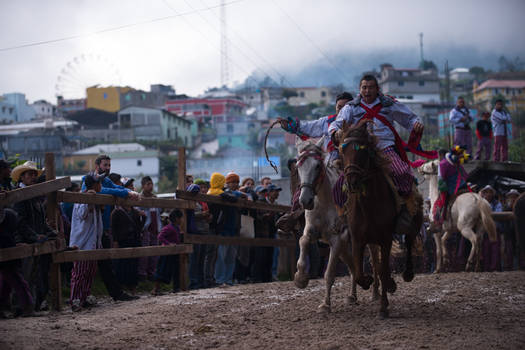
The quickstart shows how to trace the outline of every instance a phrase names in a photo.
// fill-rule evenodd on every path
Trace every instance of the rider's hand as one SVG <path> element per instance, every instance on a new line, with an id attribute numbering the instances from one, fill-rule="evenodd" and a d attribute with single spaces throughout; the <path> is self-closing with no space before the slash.
<path id="1" fill-rule="evenodd" d="M 282 118 L 278 118 L 278 120 L 281 126 L 284 130 L 287 130 L 288 128 L 288 122 L 287 120 Z"/>
<path id="2" fill-rule="evenodd" d="M 422 123 L 418 122 L 416 122 L 413 127 L 413 130 L 417 133 L 422 133 L 424 129 L 424 125 Z"/>

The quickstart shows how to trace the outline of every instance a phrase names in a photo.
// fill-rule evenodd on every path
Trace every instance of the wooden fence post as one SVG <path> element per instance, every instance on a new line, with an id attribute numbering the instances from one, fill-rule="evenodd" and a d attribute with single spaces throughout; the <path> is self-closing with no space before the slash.
<path id="1" fill-rule="evenodd" d="M 179 257 L 179 276 L 180 286 L 181 290 L 188 290 L 189 286 L 189 254 L 180 254 Z M 186 151 L 185 147 L 178 147 L 178 180 L 177 189 L 182 191 L 186 190 L 185 186 L 186 180 Z M 186 210 L 182 209 L 183 215 L 181 228 L 183 233 L 187 233 L 187 217 Z"/>
<path id="2" fill-rule="evenodd" d="M 62 301 L 61 280 L 60 264 L 56 263 L 52 263 L 50 269 L 50 289 L 52 301 L 52 308 L 55 310 L 60 311 Z M 58 231 L 58 235 L 57 239 L 60 241 L 64 241 L 64 234 L 62 230 L 57 230 L 59 217 L 57 217 L 59 212 L 57 198 L 57 191 L 46 194 L 47 200 L 46 204 L 47 206 L 46 211 L 47 221 L 51 227 Z M 53 180 L 56 178 L 55 158 L 53 153 L 45 153 L 45 164 L 46 181 Z"/>

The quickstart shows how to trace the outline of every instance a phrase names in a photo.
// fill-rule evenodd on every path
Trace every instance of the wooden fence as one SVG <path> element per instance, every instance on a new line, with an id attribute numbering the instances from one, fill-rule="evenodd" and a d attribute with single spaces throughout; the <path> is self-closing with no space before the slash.
<path id="1" fill-rule="evenodd" d="M 0 194 L 0 206 L 7 206 L 13 203 L 45 195 L 47 199 L 46 211 L 48 223 L 59 232 L 57 239 L 37 244 L 29 244 L 0 250 L 0 262 L 45 254 L 52 254 L 52 262 L 50 276 L 50 289 L 52 301 L 52 305 L 55 310 L 60 310 L 62 302 L 60 264 L 66 262 L 89 260 L 117 259 L 169 255 L 180 255 L 180 269 L 181 289 L 186 290 L 189 284 L 188 267 L 189 260 L 188 255 L 193 252 L 193 244 L 236 245 L 261 246 L 281 246 L 290 250 L 290 256 L 295 256 L 295 240 L 268 239 L 193 235 L 184 234 L 184 244 L 177 245 L 103 249 L 93 250 L 66 250 L 63 228 L 60 224 L 58 205 L 63 202 L 103 205 L 139 206 L 149 208 L 175 208 L 182 209 L 184 214 L 187 209 L 194 209 L 196 200 L 212 203 L 251 209 L 261 209 L 273 211 L 288 211 L 291 207 L 244 201 L 234 203 L 223 201 L 218 197 L 202 195 L 188 197 L 184 190 L 186 162 L 184 148 L 179 148 L 178 173 L 179 184 L 176 199 L 145 198 L 138 200 L 123 199 L 108 195 L 65 192 L 59 191 L 70 186 L 71 182 L 69 177 L 55 179 L 55 168 L 54 157 L 53 153 L 47 153 L 45 158 L 46 182 Z M 186 232 L 186 220 L 183 220 L 183 232 Z M 291 270 L 295 267 L 295 262 L 290 261 Z"/>

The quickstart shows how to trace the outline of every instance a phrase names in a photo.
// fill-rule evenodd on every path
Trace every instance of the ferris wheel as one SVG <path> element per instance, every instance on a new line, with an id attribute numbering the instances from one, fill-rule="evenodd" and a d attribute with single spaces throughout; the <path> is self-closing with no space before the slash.
<path id="1" fill-rule="evenodd" d="M 117 86 L 121 84 L 121 77 L 119 71 L 115 65 L 106 58 L 98 54 L 83 54 L 73 58 L 62 68 L 57 78 L 55 89 L 56 96 L 61 96 L 67 99 L 86 98 L 86 88 L 97 85 L 106 86 Z"/>

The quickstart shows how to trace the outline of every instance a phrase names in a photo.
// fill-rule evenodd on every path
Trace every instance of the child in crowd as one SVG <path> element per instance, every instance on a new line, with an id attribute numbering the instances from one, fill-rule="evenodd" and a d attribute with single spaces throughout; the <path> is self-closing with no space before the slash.
<path id="1" fill-rule="evenodd" d="M 103 233 L 103 227 L 101 207 L 95 205 L 76 203 L 73 208 L 72 216 L 70 242 L 70 247 L 76 247 L 81 250 L 89 250 L 98 249 L 102 247 L 101 241 Z M 71 306 L 73 311 L 80 311 L 82 307 L 91 306 L 91 302 L 88 303 L 86 300 L 90 292 L 97 268 L 97 261 L 74 261 L 71 275 L 71 293 L 70 298 Z M 95 173 L 90 173 L 84 177 L 85 193 L 96 193 L 101 191 L 101 182 L 105 175 L 98 175 Z"/>
<path id="2" fill-rule="evenodd" d="M 146 220 L 142 234 L 142 246 L 154 246 L 158 245 L 157 240 L 157 236 L 162 226 L 161 221 L 161 210 L 158 208 L 141 208 L 144 212 L 146 216 Z M 158 257 L 152 257 L 143 257 L 139 259 L 139 278 L 152 280 L 154 277 L 155 270 L 157 263 Z M 153 192 L 154 185 L 150 176 L 144 176 L 141 181 L 142 188 L 141 197 L 146 198 L 156 198 L 156 196 Z"/>
<path id="3" fill-rule="evenodd" d="M 160 295 L 160 282 L 168 284 L 173 280 L 173 292 L 177 292 L 180 291 L 179 269 L 179 255 L 165 255 L 158 258 L 157 269 L 155 275 L 155 280 L 156 280 L 154 288 L 151 293 L 153 295 Z M 158 236 L 158 240 L 161 245 L 181 244 L 181 235 L 182 234 L 180 226 L 182 223 L 183 214 L 180 210 L 176 209 L 169 214 L 169 224 L 163 227 Z"/>
<path id="4" fill-rule="evenodd" d="M 481 159 L 481 155 L 484 148 L 485 151 L 485 160 L 490 160 L 491 155 L 492 141 L 493 135 L 492 128 L 492 124 L 490 120 L 490 113 L 484 112 L 482 115 L 481 120 L 478 121 L 476 125 L 476 135 L 478 139 L 478 148 L 475 157 L 476 161 L 477 160 Z"/>

